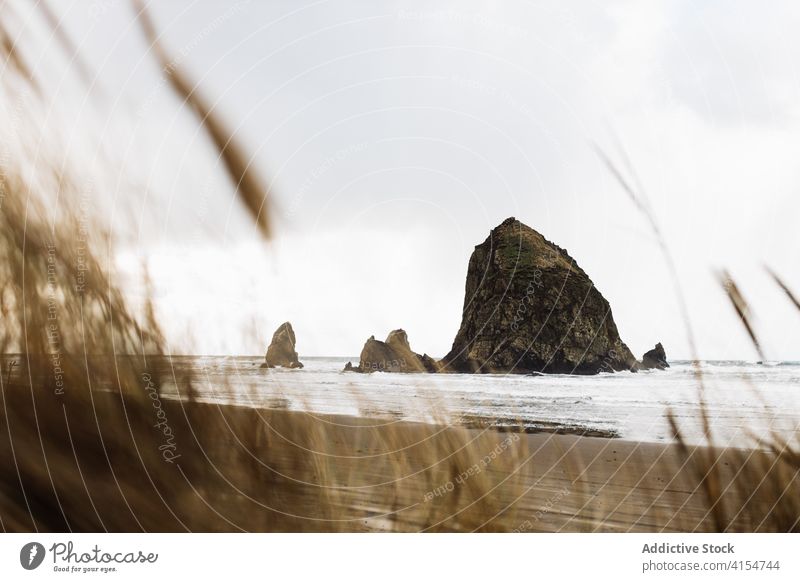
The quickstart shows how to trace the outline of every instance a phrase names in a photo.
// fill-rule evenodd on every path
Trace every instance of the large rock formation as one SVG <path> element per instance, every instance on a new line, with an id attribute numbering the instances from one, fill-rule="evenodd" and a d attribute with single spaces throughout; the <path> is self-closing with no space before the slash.
<path id="1" fill-rule="evenodd" d="M 277 328 L 273 335 L 272 340 L 267 350 L 265 358 L 265 363 L 260 367 L 265 368 L 281 367 L 292 368 L 303 368 L 295 348 L 296 344 L 295 334 L 291 325 L 289 322 L 285 322 Z"/>
<path id="2" fill-rule="evenodd" d="M 640 369 L 657 369 L 662 370 L 670 367 L 668 363 L 665 351 L 662 344 L 659 341 L 654 348 L 648 351 L 643 355 L 641 364 L 640 365 Z"/>
<path id="3" fill-rule="evenodd" d="M 568 373 L 591 374 L 605 371 L 636 370 L 637 361 L 620 338 L 607 301 L 595 287 L 589 277 L 563 249 L 548 241 L 540 234 L 512 217 L 493 229 L 487 239 L 475 248 L 469 263 L 461 325 L 450 352 L 442 361 L 447 370 L 461 372 Z"/>
<path id="4" fill-rule="evenodd" d="M 354 367 L 349 361 L 343 371 L 349 371 L 367 373 L 377 371 L 406 373 L 415 372 L 436 372 L 440 369 L 438 363 L 432 358 L 426 354 L 420 355 L 412 351 L 409 344 L 406 332 L 400 328 L 389 333 L 385 342 L 377 340 L 372 336 L 367 340 L 361 352 L 359 365 Z"/>

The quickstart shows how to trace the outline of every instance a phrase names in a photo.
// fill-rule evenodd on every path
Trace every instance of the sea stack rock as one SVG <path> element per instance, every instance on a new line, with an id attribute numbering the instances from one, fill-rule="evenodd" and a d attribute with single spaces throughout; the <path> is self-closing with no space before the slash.
<path id="1" fill-rule="evenodd" d="M 260 367 L 265 368 L 283 367 L 288 368 L 303 368 L 303 364 L 299 360 L 298 355 L 295 348 L 296 342 L 295 334 L 291 325 L 289 322 L 285 322 L 277 328 L 273 335 L 272 340 L 267 350 L 265 358 L 265 363 Z"/>
<path id="2" fill-rule="evenodd" d="M 461 325 L 450 352 L 441 362 L 447 371 L 485 373 L 560 373 L 593 374 L 603 371 L 636 370 L 637 361 L 620 337 L 608 302 L 595 287 L 589 277 L 563 249 L 545 239 L 541 234 L 512 217 L 507 219 L 494 229 L 486 240 L 475 248 L 469 262 Z"/>
<path id="3" fill-rule="evenodd" d="M 401 329 L 391 331 L 384 342 L 377 340 L 372 335 L 366 342 L 360 356 L 360 363 L 356 368 L 348 361 L 343 371 L 367 373 L 378 371 L 403 373 L 424 372 L 439 372 L 439 365 L 435 360 L 426 354 L 420 355 L 412 351 L 409 344 L 406 332 Z"/>
<path id="4" fill-rule="evenodd" d="M 657 369 L 662 370 L 670 367 L 663 346 L 659 341 L 655 347 L 644 354 L 640 366 L 641 369 Z"/>

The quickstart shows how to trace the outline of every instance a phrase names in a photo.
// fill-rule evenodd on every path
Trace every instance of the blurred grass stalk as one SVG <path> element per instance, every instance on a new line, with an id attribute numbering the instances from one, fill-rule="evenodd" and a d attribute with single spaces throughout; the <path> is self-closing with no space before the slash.
<path id="1" fill-rule="evenodd" d="M 694 473 L 698 488 L 706 497 L 707 509 L 704 519 L 712 522 L 714 531 L 742 531 L 742 522 L 746 523 L 744 531 L 760 531 L 793 532 L 800 531 L 800 461 L 800 441 L 795 430 L 795 440 L 784 437 L 773 429 L 770 441 L 752 443 L 753 450 L 723 449 L 716 446 L 712 422 L 707 405 L 704 378 L 687 305 L 676 266 L 642 185 L 624 148 L 616 139 L 618 153 L 624 164 L 618 166 L 599 146 L 593 146 L 601 161 L 646 220 L 664 257 L 686 328 L 687 338 L 695 368 L 701 421 L 706 443 L 704 447 L 689 446 L 675 413 L 669 409 L 667 418 L 672 430 L 674 441 L 683 458 L 682 468 L 688 466 Z M 752 322 L 752 311 L 729 271 L 718 273 L 718 280 L 763 364 L 766 358 Z M 800 304 L 795 295 L 776 273 L 768 269 L 771 276 L 800 312 Z M 761 454 L 763 447 L 771 451 L 772 455 Z M 732 497 L 736 500 L 732 505 L 726 497 Z M 723 476 L 723 465 L 730 468 Z"/>

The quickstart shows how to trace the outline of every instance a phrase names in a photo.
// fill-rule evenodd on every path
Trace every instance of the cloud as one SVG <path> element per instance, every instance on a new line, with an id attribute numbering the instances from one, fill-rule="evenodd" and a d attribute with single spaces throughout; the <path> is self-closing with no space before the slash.
<path id="1" fill-rule="evenodd" d="M 137 254 L 152 254 L 153 274 L 163 278 L 158 303 L 176 336 L 202 313 L 196 349 L 203 352 L 259 352 L 277 324 L 289 318 L 310 354 L 354 354 L 366 337 L 404 325 L 418 350 L 444 354 L 458 327 L 467 258 L 491 227 L 513 214 L 570 251 L 610 301 L 623 336 L 637 354 L 661 340 L 672 357 L 690 357 L 673 292 L 650 233 L 591 150 L 591 142 L 613 150 L 612 132 L 620 136 L 646 188 L 677 260 L 704 358 L 739 358 L 753 355 L 712 276 L 723 265 L 739 273 L 768 336 L 777 337 L 773 357 L 794 357 L 799 334 L 783 323 L 786 313 L 759 270 L 762 262 L 773 264 L 800 290 L 795 220 L 798 215 L 798 76 L 798 6 L 791 2 L 579 2 L 469 2 L 250 3 L 222 22 L 215 2 L 174 2 L 153 7 L 172 48 L 190 47 L 183 60 L 237 127 L 275 185 L 279 240 L 261 255 L 245 219 L 224 189 L 204 186 L 213 182 L 216 161 L 172 101 L 158 98 L 146 122 L 136 125 L 126 146 L 137 155 L 124 161 L 149 187 L 145 216 L 155 216 L 145 234 L 126 241 Z M 68 17 L 110 89 L 124 85 L 132 106 L 106 113 L 120 127 L 158 86 L 158 71 L 146 65 L 141 38 L 124 27 L 126 7 L 118 6 L 92 21 L 73 11 Z M 198 41 L 195 32 L 219 23 Z M 197 198 L 209 200 L 198 218 Z M 260 337 L 246 337 L 242 330 L 254 328 Z"/>

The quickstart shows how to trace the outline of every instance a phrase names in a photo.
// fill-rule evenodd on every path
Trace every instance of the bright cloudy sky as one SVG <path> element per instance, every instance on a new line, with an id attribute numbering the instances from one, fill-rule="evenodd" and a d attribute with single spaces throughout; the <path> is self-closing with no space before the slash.
<path id="1" fill-rule="evenodd" d="M 615 142 L 621 141 L 646 191 L 679 269 L 702 358 L 757 358 L 714 278 L 718 269 L 730 268 L 753 307 L 769 358 L 800 360 L 800 319 L 766 277 L 762 266 L 768 263 L 800 291 L 798 220 L 800 176 L 800 6 L 797 2 L 477 1 L 165 1 L 151 8 L 170 50 L 251 151 L 272 188 L 276 239 L 264 245 L 236 201 L 206 137 L 165 83 L 134 22 L 128 1 L 51 2 L 89 65 L 96 86 L 88 94 L 34 12 L 20 8 L 19 24 L 40 30 L 27 58 L 60 96 L 47 123 L 77 165 L 92 172 L 97 211 L 112 224 L 118 239 L 118 262 L 133 301 L 140 292 L 134 270 L 145 260 L 155 281 L 157 306 L 177 352 L 258 354 L 263 351 L 275 327 L 285 319 L 294 323 L 301 355 L 357 355 L 365 339 L 403 326 L 417 352 L 446 354 L 459 326 L 468 256 L 496 224 L 512 214 L 570 252 L 610 302 L 622 337 L 637 355 L 661 340 L 674 359 L 691 356 L 671 282 L 651 231 L 596 156 L 593 143 L 616 157 Z"/>

